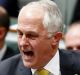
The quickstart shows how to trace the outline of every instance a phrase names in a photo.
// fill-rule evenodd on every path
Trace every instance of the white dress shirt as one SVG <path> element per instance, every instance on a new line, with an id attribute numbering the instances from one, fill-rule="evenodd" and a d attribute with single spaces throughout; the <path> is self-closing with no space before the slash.
<path id="1" fill-rule="evenodd" d="M 55 55 L 49 62 L 46 66 L 42 67 L 52 73 L 52 75 L 60 75 L 60 67 L 59 56 L 59 52 L 58 49 Z M 34 74 L 36 70 L 37 69 L 31 69 L 33 75 L 34 75 Z"/>

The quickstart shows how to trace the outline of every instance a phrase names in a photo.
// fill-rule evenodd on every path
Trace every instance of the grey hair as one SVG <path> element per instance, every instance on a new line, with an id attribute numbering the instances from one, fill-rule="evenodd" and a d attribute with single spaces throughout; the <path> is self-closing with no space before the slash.
<path id="1" fill-rule="evenodd" d="M 29 3 L 28 5 L 38 5 L 42 7 L 44 8 L 42 9 L 46 12 L 44 13 L 45 15 L 44 14 L 43 24 L 44 26 L 47 30 L 49 34 L 48 36 L 50 37 L 56 32 L 62 32 L 63 30 L 64 25 L 62 20 L 62 16 L 58 7 L 55 2 L 54 2 L 50 0 L 39 0 L 41 1 L 37 1 Z"/>
<path id="2" fill-rule="evenodd" d="M 45 3 L 42 3 L 43 8 L 45 9 L 45 13 L 43 22 L 44 26 L 47 30 L 49 34 L 48 36 L 50 37 L 56 32 L 63 32 L 63 26 L 64 28 L 63 24 L 64 25 L 62 20 L 62 16 L 60 11 L 57 5 L 55 5 L 57 4 L 52 1 L 48 0 L 46 1 L 43 2 Z"/>

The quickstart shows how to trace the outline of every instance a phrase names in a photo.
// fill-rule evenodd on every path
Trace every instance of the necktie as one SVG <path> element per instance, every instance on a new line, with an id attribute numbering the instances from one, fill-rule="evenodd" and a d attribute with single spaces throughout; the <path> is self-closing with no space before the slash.
<path id="1" fill-rule="evenodd" d="M 35 74 L 38 75 L 49 75 L 49 71 L 44 69 L 40 69 L 42 70 L 37 70 Z"/>

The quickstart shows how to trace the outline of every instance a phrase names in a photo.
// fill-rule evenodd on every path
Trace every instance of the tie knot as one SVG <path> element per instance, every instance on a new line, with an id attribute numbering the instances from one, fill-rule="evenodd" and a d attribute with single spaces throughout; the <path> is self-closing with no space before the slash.
<path id="1" fill-rule="evenodd" d="M 49 71 L 45 69 L 40 69 L 42 70 L 37 70 L 36 73 L 36 75 L 49 75 Z"/>

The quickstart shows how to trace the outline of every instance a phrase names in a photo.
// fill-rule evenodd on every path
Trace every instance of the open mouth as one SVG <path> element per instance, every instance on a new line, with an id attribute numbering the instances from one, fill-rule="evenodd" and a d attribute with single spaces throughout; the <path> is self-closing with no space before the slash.
<path id="1" fill-rule="evenodd" d="M 34 52 L 32 51 L 23 51 L 24 55 L 30 56 L 34 56 Z"/>

